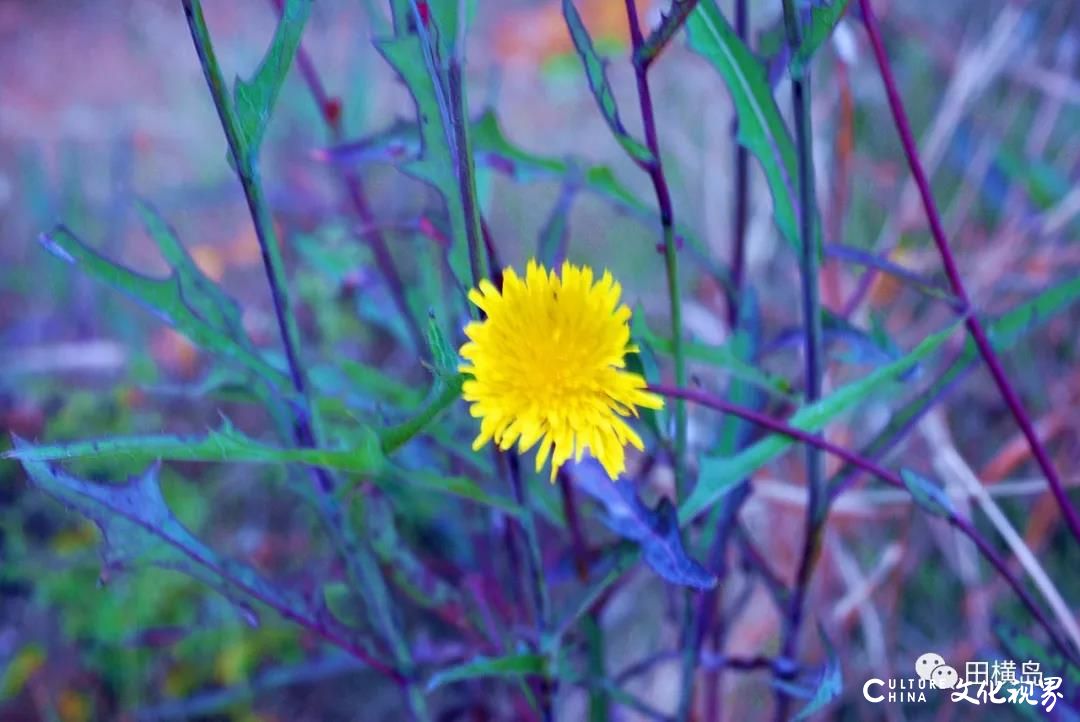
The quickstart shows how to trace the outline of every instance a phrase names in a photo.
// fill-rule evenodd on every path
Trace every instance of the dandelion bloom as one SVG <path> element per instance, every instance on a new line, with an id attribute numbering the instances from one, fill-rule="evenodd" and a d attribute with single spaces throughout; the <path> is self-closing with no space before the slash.
<path id="1" fill-rule="evenodd" d="M 467 297 L 487 315 L 484 321 L 469 323 L 464 330 L 469 340 L 461 347 L 461 371 L 473 377 L 464 382 L 463 398 L 471 403 L 470 414 L 482 420 L 472 448 L 479 449 L 492 440 L 505 451 L 517 443 L 521 453 L 540 443 L 535 460 L 539 472 L 551 454 L 551 480 L 570 457 L 580 460 L 585 449 L 600 462 L 612 480 L 625 470 L 625 443 L 644 449 L 641 438 L 623 419 L 638 412 L 635 407 L 662 408 L 663 399 L 647 390 L 644 377 L 625 369 L 625 354 L 638 351 L 630 342 L 630 309 L 620 302 L 621 287 L 608 271 L 596 282 L 591 268 L 564 262 L 560 275 L 530 260 L 523 280 L 511 268 L 504 269 L 502 292 L 485 279 Z"/>

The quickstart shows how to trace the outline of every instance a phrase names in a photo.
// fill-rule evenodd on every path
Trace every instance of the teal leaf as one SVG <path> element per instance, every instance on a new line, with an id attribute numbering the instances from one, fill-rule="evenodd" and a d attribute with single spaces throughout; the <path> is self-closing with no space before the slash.
<path id="1" fill-rule="evenodd" d="M 858 380 L 845 385 L 824 398 L 799 410 L 788 420 L 788 424 L 805 431 L 816 432 L 833 419 L 863 402 L 882 387 L 900 378 L 909 370 L 939 348 L 956 329 L 954 325 L 927 338 L 908 354 L 893 362 L 880 367 Z M 679 519 L 685 524 L 709 507 L 729 491 L 733 480 L 746 478 L 781 455 L 795 443 L 794 439 L 778 434 L 772 434 L 730 457 L 713 457 L 708 465 L 709 475 L 702 473 L 692 493 L 683 503 L 679 511 Z"/>
<path id="2" fill-rule="evenodd" d="M 775 223 L 794 250 L 799 250 L 797 202 L 795 179 L 797 164 L 796 150 L 789 131 L 772 94 L 765 67 L 732 29 L 713 0 L 702 0 L 686 22 L 691 48 L 711 62 L 724 79 L 737 113 L 738 123 L 737 139 L 758 159 L 771 191 Z M 819 234 L 815 241 L 820 248 Z"/>
<path id="3" fill-rule="evenodd" d="M 586 28 L 572 0 L 562 0 L 563 13 L 574 45 L 583 64 L 590 89 L 610 129 L 621 146 L 634 160 L 641 164 L 650 164 L 654 162 L 652 154 L 648 148 L 629 134 L 620 118 L 614 94 L 606 75 L 604 60 L 598 55 Z"/>
<path id="4" fill-rule="evenodd" d="M 470 661 L 443 669 L 431 676 L 427 685 L 427 691 L 431 692 L 445 685 L 468 680 L 492 678 L 516 678 L 541 675 L 546 671 L 547 661 L 543 655 L 523 653 L 491 658 L 480 656 Z"/>
<path id="5" fill-rule="evenodd" d="M 241 157 L 250 160 L 256 156 L 279 93 L 300 43 L 302 33 L 311 9 L 311 0 L 286 0 L 282 13 L 269 48 L 251 79 L 246 81 L 238 77 L 234 86 L 234 109 L 241 138 Z"/>
<path id="6" fill-rule="evenodd" d="M 951 500 L 942 488 L 920 474 L 904 467 L 900 472 L 901 478 L 917 505 L 925 511 L 936 516 L 948 519 L 953 517 L 955 513 L 955 508 Z"/>
<path id="7" fill-rule="evenodd" d="M 16 459 L 25 463 L 90 458 L 120 457 L 132 460 L 155 460 L 273 464 L 296 463 L 359 473 L 368 473 L 378 470 L 383 462 L 378 437 L 369 428 L 359 435 L 361 442 L 348 449 L 283 448 L 258 441 L 243 434 L 226 422 L 220 430 L 214 430 L 202 437 L 182 437 L 175 435 L 147 435 L 34 446 L 23 444 L 3 454 L 2 458 Z"/>
<path id="8" fill-rule="evenodd" d="M 687 554 L 683 542 L 675 509 L 668 499 L 662 498 L 655 509 L 648 508 L 641 500 L 630 482 L 625 479 L 613 482 L 594 459 L 567 466 L 574 479 L 575 487 L 597 500 L 604 510 L 603 520 L 615 533 L 638 544 L 641 548 L 644 560 L 657 574 L 671 583 L 698 589 L 709 589 L 716 585 L 717 578 Z"/>

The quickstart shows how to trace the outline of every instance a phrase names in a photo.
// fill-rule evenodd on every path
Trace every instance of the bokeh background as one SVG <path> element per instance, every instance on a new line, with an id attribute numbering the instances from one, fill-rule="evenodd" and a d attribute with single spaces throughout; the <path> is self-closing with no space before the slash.
<path id="1" fill-rule="evenodd" d="M 247 406 L 210 402 L 194 394 L 208 367 L 200 351 L 133 303 L 61 262 L 37 244 L 37 235 L 61 220 L 105 254 L 152 275 L 167 271 L 133 209 L 138 197 L 152 202 L 175 228 L 200 267 L 242 303 L 245 328 L 260 347 L 279 343 L 257 244 L 178 2 L 162 0 L 0 0 L 0 432 L 37 440 L 67 440 L 135 432 L 198 433 L 215 424 L 222 409 L 242 428 L 258 430 L 267 423 Z M 206 720 L 395 719 L 396 692 L 336 661 L 311 664 L 313 641 L 272 619 L 251 628 L 229 603 L 203 604 L 206 591 L 179 576 L 149 569 L 100 581 L 94 528 L 29 488 L 18 464 L 0 462 L 0 719 L 79 721 L 175 713 Z M 980 311 L 997 314 L 1080 271 L 1080 7 L 1069 0 L 875 2 L 969 292 Z M 1016 607 L 1010 593 L 953 534 L 914 515 L 905 494 L 861 486 L 837 502 L 810 603 L 813 614 L 843 632 L 833 640 L 850 675 L 841 708 L 846 719 L 968 719 L 964 707 L 871 709 L 859 702 L 862 671 L 908 675 L 910 661 L 930 647 L 950 658 L 972 658 L 993 644 L 996 615 Z M 304 333 L 330 333 L 337 353 L 392 369 L 401 382 L 422 389 L 427 371 L 382 311 L 390 294 L 358 247 L 341 187 L 318 153 L 328 142 L 318 110 L 295 69 L 282 93 L 265 145 L 261 172 L 279 225 Z M 814 61 L 813 114 L 817 186 L 823 226 L 830 241 L 877 253 L 917 274 L 940 279 L 940 267 L 892 125 L 877 70 L 858 21 L 849 17 Z M 651 187 L 613 141 L 585 85 L 557 1 L 481 0 L 468 39 L 467 79 L 473 112 L 494 109 L 508 138 L 531 152 L 608 165 L 619 180 L 651 204 Z M 991 493 L 1067 600 L 1080 600 L 1077 555 L 1020 435 L 984 370 L 970 372 L 896 453 L 920 461 L 956 490 L 973 474 Z M 722 80 L 680 37 L 652 72 L 660 135 L 678 220 L 694 231 L 720 264 L 731 258 L 733 114 Z M 309 521 L 267 490 L 265 470 L 176 463 L 165 468 L 164 487 L 178 514 L 217 547 L 285 577 L 299 572 L 310 549 Z M 360 138 L 414 115 L 411 100 L 369 40 L 386 26 L 385 9 L 375 0 L 318 0 L 304 35 L 304 48 L 341 109 L 346 138 Z M 1077 345 L 1080 310 L 1072 309 L 1028 335 L 1005 362 L 1070 488 L 1080 484 L 1080 369 Z M 570 258 L 612 270 L 656 328 L 666 325 L 666 290 L 654 227 L 581 193 L 569 207 Z M 747 278 L 757 292 L 765 326 L 780 348 L 799 318 L 797 267 L 773 226 L 768 190 L 756 170 L 752 173 Z M 790 455 L 758 476 L 742 517 L 746 532 L 785 580 L 797 562 L 804 509 L 802 456 Z M 505 262 L 520 267 L 530 255 L 562 192 L 555 179 L 515 182 L 482 168 L 479 183 L 484 213 Z M 677 640 L 670 591 L 644 574 L 606 611 L 614 660 L 621 667 Z M 949 320 L 949 309 L 892 280 L 880 278 L 852 318 L 907 349 Z M 267 0 L 207 2 L 207 15 L 227 77 L 251 72 L 273 34 L 276 12 Z M 577 4 L 604 54 L 628 127 L 638 132 L 623 4 L 614 0 L 582 0 Z M 361 170 L 379 219 L 408 227 L 438 207 L 434 193 L 385 164 Z M 719 345 L 729 337 L 724 297 L 716 280 L 689 265 L 684 273 L 685 333 Z M 764 586 L 746 577 L 730 589 L 751 599 L 729 630 L 728 652 L 753 656 L 775 642 L 778 618 Z M 728 719 L 757 719 L 768 679 L 726 675 Z M 858 287 L 859 269 L 832 257 L 821 274 L 823 303 L 840 312 Z M 673 659 L 633 681 L 634 691 L 664 710 L 677 698 L 679 666 Z M 881 349 L 860 340 L 838 350 L 830 386 L 863 373 Z M 751 1 L 753 37 L 761 48 L 775 41 L 780 2 Z M 799 377 L 799 357 L 789 348 L 763 362 L 770 373 Z M 415 237 L 392 246 L 407 281 L 419 272 L 409 264 Z M 864 438 L 855 424 L 837 423 L 829 437 L 844 444 Z M 707 438 L 715 417 L 693 414 L 691 439 Z M 565 719 L 582 719 L 582 698 L 569 693 L 562 702 Z M 657 494 L 671 489 L 663 469 L 651 480 Z M 640 3 L 651 25 L 665 3 Z M 866 411 L 880 421 L 892 408 L 886 400 Z"/>

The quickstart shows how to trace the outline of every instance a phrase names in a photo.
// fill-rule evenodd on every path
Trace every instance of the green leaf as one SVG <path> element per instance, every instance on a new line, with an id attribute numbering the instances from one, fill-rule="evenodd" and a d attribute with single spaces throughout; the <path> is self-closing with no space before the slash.
<path id="1" fill-rule="evenodd" d="M 605 64 L 596 51 L 588 32 L 572 0 L 562 0 L 563 13 L 575 47 L 585 69 L 590 89 L 598 104 L 604 118 L 616 139 L 628 154 L 636 161 L 642 164 L 649 164 L 655 162 L 652 154 L 646 146 L 632 137 L 623 124 L 619 114 L 614 94 L 607 78 Z"/>
<path id="2" fill-rule="evenodd" d="M 457 376 L 460 359 L 457 352 L 450 344 L 441 329 L 433 312 L 429 317 L 427 332 L 429 346 L 432 356 L 433 368 L 438 379 Z"/>
<path id="3" fill-rule="evenodd" d="M 416 104 L 421 148 L 419 156 L 405 163 L 403 171 L 430 185 L 443 197 L 450 219 L 453 242 L 449 256 L 450 265 L 459 283 L 466 288 L 473 286 L 468 253 L 469 227 L 480 228 L 479 209 L 474 179 L 472 150 L 468 124 L 464 120 L 459 124 L 454 120 L 467 118 L 464 93 L 458 61 L 454 59 L 457 19 L 448 21 L 451 3 L 445 1 L 432 6 L 433 14 L 425 28 L 418 25 L 409 0 L 395 0 L 392 5 L 397 33 L 393 38 L 375 40 L 376 48 L 405 83 Z M 458 71 L 456 81 L 451 70 L 456 67 Z M 439 24 L 451 22 L 449 29 Z"/>
<path id="4" fill-rule="evenodd" d="M 757 157 L 767 180 L 773 200 L 774 219 L 781 232 L 797 252 L 799 247 L 796 183 L 797 154 L 791 136 L 774 98 L 764 66 L 732 29 L 713 0 L 702 0 L 686 22 L 691 48 L 711 62 L 722 76 L 731 96 L 738 118 L 738 141 Z M 815 242 L 820 249 L 819 229 Z"/>
<path id="5" fill-rule="evenodd" d="M 335 581 L 323 585 L 322 590 L 323 603 L 327 609 L 337 621 L 346 626 L 355 629 L 364 629 L 368 626 L 366 618 L 366 604 L 345 582 Z"/>
<path id="6" fill-rule="evenodd" d="M 906 372 L 939 348 L 955 330 L 955 325 L 927 338 L 908 354 L 889 364 L 880 367 L 858 380 L 841 387 L 828 396 L 800 409 L 788 420 L 788 424 L 805 431 L 816 432 L 837 416 L 857 406 L 883 386 L 902 377 Z M 685 525 L 729 491 L 733 480 L 746 478 L 781 455 L 795 443 L 791 438 L 777 434 L 772 434 L 731 457 L 710 459 L 708 465 L 709 475 L 701 474 L 696 487 L 679 509 L 679 520 Z"/>
<path id="7" fill-rule="evenodd" d="M 1048 289 L 1035 298 L 1017 306 L 987 325 L 987 334 L 995 351 L 1000 353 L 1008 350 L 1018 342 L 1023 336 L 1032 332 L 1080 298 L 1080 278 L 1074 278 L 1062 282 Z M 978 351 L 972 339 L 968 336 L 963 350 L 944 372 L 940 375 L 917 397 L 892 412 L 888 424 L 862 448 L 863 455 L 877 455 L 928 405 L 939 399 L 944 390 L 957 380 L 978 357 Z M 843 479 L 850 470 L 849 464 L 833 477 L 834 483 Z"/>
<path id="8" fill-rule="evenodd" d="M 919 507 L 932 514 L 947 519 L 951 518 L 955 513 L 955 508 L 950 498 L 941 488 L 922 475 L 904 467 L 900 472 L 901 479 Z"/>
<path id="9" fill-rule="evenodd" d="M 389 491 L 402 482 L 409 486 L 413 486 L 424 491 L 446 494 L 477 503 L 487 507 L 494 508 L 516 517 L 522 515 L 522 509 L 517 503 L 499 494 L 486 491 L 478 483 L 467 477 L 450 475 L 419 469 L 395 468 L 383 475 L 382 483 Z"/>
<path id="10" fill-rule="evenodd" d="M 174 435 L 150 435 L 108 438 L 99 440 L 34 446 L 23 444 L 3 454 L 3 458 L 17 459 L 25 463 L 88 458 L 122 457 L 133 460 L 156 460 L 273 464 L 296 463 L 359 473 L 370 473 L 379 469 L 383 461 L 377 436 L 370 429 L 362 430 L 359 436 L 363 442 L 349 449 L 284 448 L 257 441 L 243 434 L 226 422 L 220 430 L 215 430 L 202 437 L 182 437 Z"/>
<path id="11" fill-rule="evenodd" d="M 522 653 L 493 658 L 480 656 L 470 661 L 444 669 L 432 675 L 427 684 L 428 692 L 451 683 L 484 678 L 519 678 L 525 676 L 543 675 L 548 662 L 543 655 Z"/>
<path id="12" fill-rule="evenodd" d="M 7 662 L 3 672 L 0 676 L 0 702 L 5 702 L 20 694 L 29 680 L 45 665 L 47 658 L 46 650 L 40 644 L 28 644 L 23 647 Z"/>
<path id="13" fill-rule="evenodd" d="M 1035 298 L 1020 305 L 989 324 L 987 335 L 996 351 L 1011 348 L 1022 337 L 1034 328 L 1045 324 L 1055 315 L 1080 298 L 1080 276 L 1062 282 L 1044 291 Z M 975 351 L 974 343 L 969 337 L 966 350 Z"/>
<path id="14" fill-rule="evenodd" d="M 773 377 L 741 358 L 734 345 L 739 340 L 734 336 L 730 345 L 714 346 L 690 340 L 684 341 L 683 350 L 687 359 L 710 364 L 728 371 L 734 377 L 779 396 L 791 397 L 792 389 L 788 380 Z M 671 357 L 674 352 L 673 342 L 668 338 L 659 336 L 649 327 L 644 310 L 640 305 L 632 315 L 631 325 L 633 337 L 657 351 Z"/>
<path id="15" fill-rule="evenodd" d="M 63 225 L 39 237 L 43 246 L 59 258 L 77 266 L 89 275 L 118 289 L 146 307 L 201 348 L 251 373 L 281 393 L 290 393 L 291 386 L 283 373 L 269 364 L 256 350 L 242 329 L 236 329 L 238 311 L 234 302 L 201 273 L 165 224 L 145 206 L 142 210 L 151 234 L 158 243 L 163 255 L 175 264 L 169 276 L 161 279 L 144 276 L 107 259 L 85 244 Z"/>
<path id="16" fill-rule="evenodd" d="M 241 139 L 241 156 L 249 161 L 256 156 L 275 103 L 301 39 L 302 33 L 311 9 L 311 0 L 286 0 L 282 14 L 269 48 L 252 78 L 247 81 L 237 78 L 234 85 L 233 104 Z"/>
<path id="17" fill-rule="evenodd" d="M 847 10 L 850 0 L 834 0 L 827 4 L 814 6 L 811 11 L 810 22 L 805 25 L 801 44 L 793 56 L 795 60 L 804 65 L 808 64 L 818 49 L 832 34 Z"/>

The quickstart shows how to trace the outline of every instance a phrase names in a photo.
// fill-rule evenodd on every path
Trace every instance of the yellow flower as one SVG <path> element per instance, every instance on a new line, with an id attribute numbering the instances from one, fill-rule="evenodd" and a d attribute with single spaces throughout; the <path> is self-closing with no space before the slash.
<path id="1" fill-rule="evenodd" d="M 599 461 L 613 480 L 625 470 L 625 443 L 643 449 L 642 439 L 623 419 L 637 412 L 636 407 L 662 408 L 663 399 L 647 390 L 643 376 L 625 370 L 625 354 L 638 352 L 630 342 L 630 309 L 620 302 L 621 287 L 608 271 L 596 282 L 591 268 L 564 263 L 559 275 L 530 260 L 523 280 L 511 268 L 504 269 L 502 292 L 486 279 L 468 293 L 469 300 L 484 312 L 486 320 L 469 323 L 464 331 L 469 339 L 459 351 L 466 362 L 459 369 L 472 377 L 463 384 L 463 398 L 471 403 L 470 414 L 482 420 L 472 448 L 479 449 L 492 439 L 503 451 L 518 443 L 520 453 L 541 442 L 536 456 L 536 471 L 540 470 L 551 453 L 551 480 L 570 457 L 580 460 L 585 449 Z"/>

